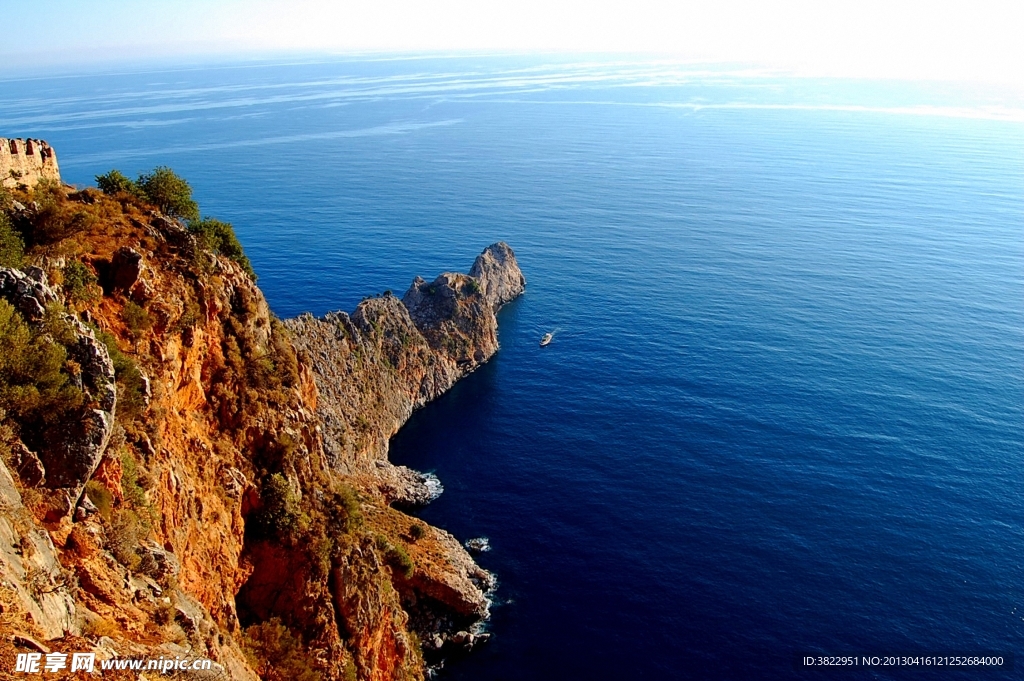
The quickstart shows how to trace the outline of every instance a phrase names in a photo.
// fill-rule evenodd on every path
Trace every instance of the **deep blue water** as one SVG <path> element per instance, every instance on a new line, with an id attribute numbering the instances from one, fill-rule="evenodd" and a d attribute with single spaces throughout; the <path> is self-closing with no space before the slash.
<path id="1" fill-rule="evenodd" d="M 798 652 L 1024 651 L 1024 107 L 1010 95 L 933 86 L 789 79 L 764 74 L 673 65 L 495 59 L 343 61 L 289 65 L 261 64 L 1 82 L 0 135 L 42 137 L 55 145 L 65 180 L 82 184 L 114 166 L 131 175 L 164 163 L 190 179 L 205 213 L 233 221 L 278 315 L 352 308 L 365 294 L 405 289 L 413 276 L 467 269 L 481 248 L 501 238 L 513 245 L 528 280 L 528 293 L 500 313 L 502 350 L 492 362 L 415 416 L 392 444 L 394 461 L 438 473 L 447 491 L 420 515 L 463 539 L 487 535 L 494 549 L 479 558 L 500 580 L 489 645 L 444 669 L 444 679 L 518 679 L 834 678 L 792 671 L 791 657 Z M 896 678 L 973 678 L 976 674 L 907 672 Z M 554 343 L 541 351 L 537 339 L 554 328 Z"/>

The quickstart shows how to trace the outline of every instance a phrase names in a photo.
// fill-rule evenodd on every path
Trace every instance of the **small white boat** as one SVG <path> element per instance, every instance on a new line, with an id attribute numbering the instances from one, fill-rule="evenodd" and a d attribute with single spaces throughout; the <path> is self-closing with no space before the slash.
<path id="1" fill-rule="evenodd" d="M 542 347 L 547 346 L 551 341 L 553 337 L 553 333 L 546 333 L 540 341 L 539 345 Z"/>

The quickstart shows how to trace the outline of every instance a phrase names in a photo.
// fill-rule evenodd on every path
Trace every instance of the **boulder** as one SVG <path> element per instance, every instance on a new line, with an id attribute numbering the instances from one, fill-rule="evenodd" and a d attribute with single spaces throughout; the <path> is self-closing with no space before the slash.
<path id="1" fill-rule="evenodd" d="M 129 247 L 123 246 L 114 253 L 111 262 L 111 275 L 114 288 L 126 292 L 130 290 L 139 282 L 144 270 L 143 258 L 140 253 Z"/>

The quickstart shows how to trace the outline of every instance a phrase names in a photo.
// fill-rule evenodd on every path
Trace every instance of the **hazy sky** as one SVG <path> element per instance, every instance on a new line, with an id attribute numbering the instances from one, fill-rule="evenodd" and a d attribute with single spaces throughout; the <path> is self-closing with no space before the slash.
<path id="1" fill-rule="evenodd" d="M 314 0 L 2 0 L 4 23 L 0 60 L 4 72 L 41 65 L 72 65 L 98 61 L 130 61 L 143 58 L 230 54 L 396 51 L 471 51 L 650 52 L 697 60 L 745 62 L 818 75 L 929 78 L 999 82 L 1024 86 L 1024 1 L 797 0 L 734 1 L 636 0 L 363 0 L 359 2 Z"/>

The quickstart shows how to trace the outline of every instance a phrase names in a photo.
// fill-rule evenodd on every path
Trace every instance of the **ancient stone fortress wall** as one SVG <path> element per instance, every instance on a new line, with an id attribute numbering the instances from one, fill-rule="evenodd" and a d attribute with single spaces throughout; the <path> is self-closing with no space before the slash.
<path id="1" fill-rule="evenodd" d="M 21 185 L 32 186 L 43 179 L 61 180 L 55 152 L 45 141 L 33 139 L 12 139 L 0 138 L 0 184 L 11 188 Z"/>

